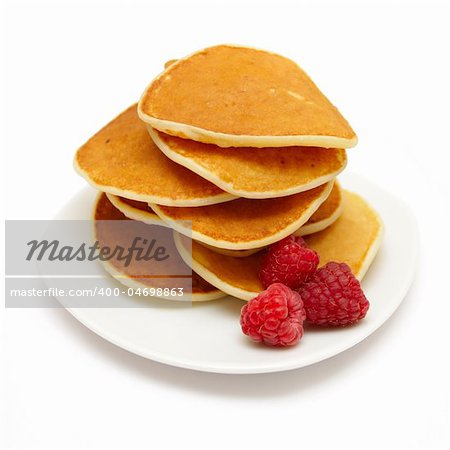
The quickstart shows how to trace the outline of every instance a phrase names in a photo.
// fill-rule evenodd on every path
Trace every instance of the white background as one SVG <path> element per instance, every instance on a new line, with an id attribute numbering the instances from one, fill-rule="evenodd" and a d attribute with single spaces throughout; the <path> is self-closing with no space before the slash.
<path id="1" fill-rule="evenodd" d="M 349 120 L 359 136 L 359 146 L 349 151 L 349 170 L 363 174 L 405 200 L 415 210 L 421 231 L 420 261 L 416 279 L 404 303 L 388 323 L 357 347 L 320 364 L 287 373 L 256 376 L 220 376 L 167 367 L 127 353 L 95 336 L 63 310 L 1 310 L 2 382 L 2 448 L 13 449 L 268 448 L 337 449 L 444 449 L 448 443 L 448 339 L 450 290 L 449 279 L 449 70 L 449 10 L 439 3 L 316 3 L 295 6 L 287 2 L 228 2 L 228 7 L 212 2 L 166 2 L 161 6 L 140 2 L 14 2 L 2 2 L 1 21 L 1 88 L 2 216 L 11 219 L 51 219 L 72 195 L 86 184 L 72 169 L 73 151 L 100 127 L 134 101 L 165 61 L 217 43 L 230 42 L 251 45 L 279 52 L 298 61 Z"/>

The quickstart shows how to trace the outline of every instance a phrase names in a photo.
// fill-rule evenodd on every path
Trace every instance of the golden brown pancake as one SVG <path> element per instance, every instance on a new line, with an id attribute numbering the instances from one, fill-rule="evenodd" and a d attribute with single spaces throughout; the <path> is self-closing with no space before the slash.
<path id="1" fill-rule="evenodd" d="M 339 217 L 343 210 L 343 194 L 339 183 L 335 181 L 332 191 L 326 200 L 321 204 L 319 208 L 304 225 L 299 228 L 294 234 L 304 236 L 321 230 L 332 224 Z M 153 210 L 147 203 L 127 199 L 109 194 L 107 195 L 112 204 L 128 218 L 141 221 L 145 223 L 162 225 L 165 223 Z M 232 250 L 215 247 L 204 243 L 200 243 L 210 249 L 224 255 L 238 257 L 246 257 L 261 250 L 261 248 L 242 250 Z"/>
<path id="2" fill-rule="evenodd" d="M 151 204 L 151 208 L 174 229 L 199 241 L 216 247 L 233 250 L 245 250 L 262 247 L 271 243 L 275 242 L 292 233 L 305 223 L 326 199 L 330 193 L 333 186 L 333 180 L 314 189 L 289 196 L 273 199 L 256 200 L 240 198 L 232 202 L 195 208 L 177 208 Z"/>
<path id="3" fill-rule="evenodd" d="M 321 266 L 331 261 L 346 262 L 357 278 L 361 280 L 372 262 L 380 246 L 383 229 L 382 223 L 378 215 L 361 197 L 356 194 L 345 191 L 345 206 L 344 211 L 340 218 L 330 226 L 324 230 L 306 237 L 307 244 L 319 253 Z M 264 250 L 244 258 L 234 258 L 230 256 L 221 255 L 180 234 L 175 232 L 175 243 L 182 257 L 190 263 L 195 271 L 223 292 L 244 300 L 249 300 L 255 297 L 263 288 L 258 276 L 261 259 L 264 254 Z M 192 243 L 192 257 L 189 250 Z"/>
<path id="4" fill-rule="evenodd" d="M 123 197 L 116 196 L 112 194 L 106 194 L 109 200 L 114 206 L 117 209 L 125 216 L 130 219 L 140 221 L 149 224 L 154 224 L 162 226 L 164 222 L 152 209 L 147 203 L 134 200 L 127 199 Z"/>
<path id="5" fill-rule="evenodd" d="M 294 235 L 303 236 L 318 232 L 328 227 L 338 219 L 344 210 L 344 193 L 340 185 L 336 179 L 332 191 L 326 200 L 322 203 L 317 211 L 312 215 L 308 221 L 295 232 L 293 233 Z M 223 255 L 237 257 L 245 257 L 261 251 L 266 247 L 247 250 L 231 250 L 223 249 L 205 244 L 200 242 L 201 245 L 205 246 L 211 250 Z"/>
<path id="6" fill-rule="evenodd" d="M 163 155 L 150 138 L 145 126 L 139 119 L 136 112 L 136 105 L 133 105 L 97 133 L 76 152 L 74 164 L 76 169 L 91 185 L 105 192 L 140 201 L 149 202 L 157 202 L 164 205 L 191 206 L 208 205 L 231 200 L 235 197 L 187 169 L 175 163 Z"/>
<path id="7" fill-rule="evenodd" d="M 308 76 L 296 63 L 282 56 L 258 49 L 228 45 L 221 45 L 201 50 L 173 63 L 150 84 L 141 97 L 138 107 L 139 117 L 154 128 L 168 134 L 225 147 L 266 147 L 309 146 L 331 148 L 348 148 L 356 145 L 357 137 L 347 121 L 322 93 Z"/>
<path id="8" fill-rule="evenodd" d="M 338 219 L 343 212 L 344 208 L 344 193 L 337 179 L 330 194 L 326 200 L 304 225 L 297 230 L 294 234 L 299 236 L 303 236 L 318 232 L 328 227 Z"/>
<path id="9" fill-rule="evenodd" d="M 373 260 L 380 246 L 383 233 L 383 223 L 377 212 L 359 195 L 345 190 L 345 202 L 343 214 L 332 225 L 317 233 L 305 236 L 306 243 L 319 253 L 322 265 L 330 261 L 338 261 L 347 263 L 359 279 L 363 278 Z"/>
<path id="10" fill-rule="evenodd" d="M 244 250 L 232 250 L 220 248 L 209 245 L 202 242 L 198 243 L 217 253 L 228 256 L 232 256 L 238 258 L 243 258 L 258 252 L 263 248 L 248 249 Z"/>
<path id="11" fill-rule="evenodd" d="M 107 261 L 102 261 L 104 268 L 118 281 L 126 286 L 134 288 L 163 288 L 183 286 L 186 292 L 190 292 L 190 285 L 192 281 L 192 301 L 202 301 L 213 300 L 225 296 L 222 292 L 215 288 L 195 273 L 190 271 L 180 257 L 172 239 L 163 242 L 167 252 L 172 257 L 165 261 L 156 262 L 152 260 L 133 260 L 127 268 L 121 261 L 114 259 Z M 139 228 L 123 226 L 119 227 L 109 225 L 113 221 L 129 221 L 110 201 L 106 195 L 102 193 L 98 196 L 94 209 L 95 235 L 101 247 L 107 246 L 114 248 L 120 245 L 125 248 L 129 246 L 137 232 L 142 236 L 153 236 L 156 225 L 141 224 L 137 221 Z M 185 274 L 189 275 L 178 278 L 168 286 L 168 275 L 173 273 L 175 267 L 180 268 L 180 275 Z M 165 274 L 165 277 L 149 277 L 149 274 Z M 167 297 L 162 298 L 180 300 L 181 297 Z"/>
<path id="12" fill-rule="evenodd" d="M 106 194 L 111 203 L 125 216 L 130 219 L 137 220 L 149 224 L 156 224 L 162 226 L 167 225 L 152 209 L 147 203 L 127 199 L 110 194 Z M 241 250 L 229 250 L 217 248 L 203 243 L 203 244 L 212 250 L 222 254 L 237 257 L 244 257 L 257 252 L 261 249 Z"/>
<path id="13" fill-rule="evenodd" d="M 263 251 L 251 255 L 244 258 L 237 258 L 230 256 L 223 255 L 211 250 L 197 242 L 179 233 L 174 232 L 174 240 L 180 254 L 193 268 L 207 278 L 210 283 L 215 286 L 221 286 L 220 290 L 232 296 L 245 300 L 250 300 L 259 294 L 263 289 L 262 285 L 258 277 L 260 261 L 263 255 Z M 192 257 L 189 250 L 192 244 Z"/>
<path id="14" fill-rule="evenodd" d="M 223 190 L 239 197 L 254 198 L 272 198 L 290 195 L 308 190 L 325 183 L 334 178 L 345 168 L 347 161 L 345 150 L 304 147 L 262 148 L 222 148 L 215 145 L 202 143 L 169 135 L 149 127 L 149 132 L 154 142 L 166 156 L 215 184 Z"/>
<path id="15" fill-rule="evenodd" d="M 336 221 L 342 213 L 344 208 L 343 191 L 337 180 L 335 180 L 332 191 L 326 200 L 322 203 L 317 211 L 312 215 L 308 221 L 295 232 L 293 233 L 294 235 L 303 236 L 321 231 Z M 208 245 L 204 243 L 199 243 L 216 252 L 227 256 L 240 257 L 245 257 L 262 250 L 266 247 L 247 250 L 231 250 L 223 249 Z"/>

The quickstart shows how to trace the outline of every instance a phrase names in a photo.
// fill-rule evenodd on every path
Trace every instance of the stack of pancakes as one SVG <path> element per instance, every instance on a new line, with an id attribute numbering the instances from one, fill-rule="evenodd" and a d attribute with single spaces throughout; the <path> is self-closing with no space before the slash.
<path id="1" fill-rule="evenodd" d="M 205 49 L 182 59 L 168 62 L 165 69 L 145 90 L 138 104 L 133 105 L 108 124 L 79 149 L 75 158 L 75 167 L 88 182 L 102 192 L 95 206 L 96 220 L 127 218 L 153 226 L 163 225 L 173 228 L 175 245 L 181 258 L 194 270 L 193 300 L 210 300 L 228 294 L 248 301 L 264 289 L 258 279 L 259 263 L 265 247 L 292 234 L 304 236 L 308 244 L 320 254 L 321 266 L 331 260 L 347 262 L 359 280 L 364 276 L 378 249 L 382 233 L 382 224 L 377 214 L 359 195 L 343 190 L 335 178 L 347 164 L 346 148 L 356 145 L 358 139 L 349 124 L 300 67 L 290 60 L 272 53 L 245 47 L 222 45 Z M 108 267 L 127 286 L 150 285 L 155 281 L 138 281 L 122 267 Z"/>

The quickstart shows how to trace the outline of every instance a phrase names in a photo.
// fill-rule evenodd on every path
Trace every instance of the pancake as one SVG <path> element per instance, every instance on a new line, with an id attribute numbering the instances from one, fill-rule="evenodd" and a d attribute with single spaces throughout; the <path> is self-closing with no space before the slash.
<path id="1" fill-rule="evenodd" d="M 383 230 L 382 222 L 378 215 L 361 197 L 356 194 L 345 191 L 345 206 L 343 214 L 330 226 L 324 230 L 306 237 L 307 244 L 319 253 L 321 266 L 331 261 L 347 262 L 356 277 L 360 280 L 364 277 L 380 246 Z M 264 289 L 258 276 L 261 259 L 264 254 L 264 250 L 245 258 L 235 258 L 218 254 L 180 234 L 175 232 L 174 240 L 181 256 L 192 265 L 193 269 L 212 284 L 222 291 L 235 297 L 245 300 L 250 300 Z M 192 255 L 189 249 L 192 243 Z"/>
<path id="2" fill-rule="evenodd" d="M 338 219 L 344 210 L 344 194 L 340 185 L 336 179 L 331 192 L 327 199 L 322 203 L 317 211 L 312 215 L 308 221 L 295 232 L 293 233 L 294 235 L 303 236 L 318 232 L 328 227 Z M 199 243 L 202 245 L 217 253 L 228 256 L 239 257 L 245 257 L 261 251 L 266 247 L 247 250 L 231 250 L 223 249 L 208 245 L 204 243 Z"/>
<path id="3" fill-rule="evenodd" d="M 201 50 L 171 64 L 146 88 L 139 102 L 138 111 L 140 118 L 155 129 L 171 135 L 226 147 L 269 147 L 308 146 L 330 148 L 349 148 L 357 144 L 357 138 L 350 125 L 301 68 L 291 60 L 276 54 L 252 48 L 229 45 L 220 45 Z"/>
<path id="4" fill-rule="evenodd" d="M 113 259 L 101 262 L 104 268 L 118 281 L 124 285 L 133 289 L 154 288 L 169 288 L 183 287 L 186 292 L 190 292 L 190 287 L 192 282 L 192 301 L 206 301 L 224 297 L 223 293 L 204 280 L 189 268 L 181 259 L 172 239 L 163 241 L 167 252 L 171 257 L 167 261 L 139 260 L 133 259 L 131 263 L 127 268 L 119 259 Z M 126 249 L 136 234 L 147 236 L 155 235 L 155 225 L 149 225 L 134 221 L 138 227 L 118 227 L 111 225 L 111 221 L 128 220 L 120 211 L 116 209 L 105 194 L 101 193 L 98 197 L 94 209 L 95 238 L 99 241 L 101 247 L 106 246 L 113 248 L 120 245 Z M 189 294 L 184 297 L 174 297 L 166 296 L 161 298 L 169 300 L 183 300 L 190 299 Z M 179 277 L 170 276 L 176 266 Z M 175 281 L 169 282 L 168 278 L 172 278 Z M 150 278 L 148 274 L 156 275 Z"/>
<path id="5" fill-rule="evenodd" d="M 176 208 L 153 204 L 149 204 L 155 213 L 173 229 L 194 239 L 212 246 L 232 250 L 245 250 L 262 247 L 279 240 L 295 231 L 306 222 L 326 199 L 330 193 L 333 186 L 333 180 L 314 189 L 289 196 L 273 199 L 255 200 L 240 198 L 232 202 L 195 208 Z"/>
<path id="6" fill-rule="evenodd" d="M 160 225 L 164 225 L 165 223 L 152 209 L 147 203 L 134 200 L 127 199 L 123 197 L 116 196 L 112 194 L 106 194 L 109 200 L 114 206 L 117 209 L 126 217 L 133 220 L 137 220 L 149 224 Z"/>
<path id="7" fill-rule="evenodd" d="M 245 250 L 232 250 L 215 247 L 201 242 L 198 243 L 213 251 L 217 253 L 222 255 L 231 256 L 237 258 L 243 258 L 258 252 L 261 251 L 262 248 L 249 249 Z"/>
<path id="8" fill-rule="evenodd" d="M 341 216 L 330 226 L 319 232 L 304 237 L 308 245 L 319 253 L 322 265 L 330 261 L 338 261 L 347 263 L 357 278 L 361 280 L 366 273 L 380 247 L 384 228 L 382 220 L 378 214 L 362 197 L 355 193 L 344 191 L 344 210 Z"/>
<path id="9" fill-rule="evenodd" d="M 107 194 L 109 201 L 127 218 L 140 221 L 149 224 L 164 225 L 168 226 L 152 209 L 147 203 L 127 199 L 109 194 Z M 245 257 L 257 252 L 261 249 L 241 250 L 230 250 L 217 248 L 204 243 L 201 245 L 204 245 L 212 250 L 225 255 L 237 257 Z"/>
<path id="10" fill-rule="evenodd" d="M 145 126 L 139 119 L 136 112 L 136 105 L 133 105 L 97 133 L 76 152 L 74 164 L 76 170 L 92 185 L 101 191 L 135 200 L 146 202 L 156 202 L 160 204 L 172 206 L 191 206 L 208 205 L 231 200 L 235 197 L 187 169 L 175 163 L 163 155 L 150 138 Z"/>
<path id="11" fill-rule="evenodd" d="M 304 147 L 262 148 L 222 148 L 212 144 L 206 144 L 169 135 L 148 127 L 150 135 L 155 143 L 166 156 L 175 162 L 187 168 L 213 183 L 225 191 L 239 197 L 260 199 L 285 196 L 308 190 L 325 183 L 334 178 L 345 168 L 347 161 L 345 150 Z"/>
<path id="12" fill-rule="evenodd" d="M 315 233 L 325 229 L 333 223 L 340 217 L 344 210 L 344 193 L 339 183 L 335 181 L 332 191 L 326 200 L 304 225 L 297 230 L 293 235 L 303 236 Z"/>
<path id="13" fill-rule="evenodd" d="M 309 234 L 319 231 L 330 225 L 339 217 L 343 210 L 343 197 L 342 190 L 338 182 L 335 181 L 332 191 L 326 200 L 321 204 L 319 208 L 304 225 L 299 228 L 294 234 L 303 236 Z M 150 224 L 164 225 L 165 223 L 153 210 L 147 203 L 127 199 L 109 194 L 107 194 L 108 198 L 112 204 L 128 218 Z M 224 249 L 203 243 L 201 244 L 214 251 L 224 255 L 238 257 L 246 257 L 261 250 L 261 248 L 242 250 L 236 250 Z"/>
<path id="14" fill-rule="evenodd" d="M 243 258 L 237 258 L 230 256 L 222 255 L 179 233 L 174 232 L 174 240 L 180 254 L 187 263 L 191 265 L 193 269 L 200 274 L 214 286 L 220 286 L 220 290 L 234 297 L 244 300 L 250 300 L 258 295 L 263 289 L 260 281 L 258 277 L 259 267 L 263 251 L 254 254 Z M 192 256 L 190 250 L 192 244 Z"/>

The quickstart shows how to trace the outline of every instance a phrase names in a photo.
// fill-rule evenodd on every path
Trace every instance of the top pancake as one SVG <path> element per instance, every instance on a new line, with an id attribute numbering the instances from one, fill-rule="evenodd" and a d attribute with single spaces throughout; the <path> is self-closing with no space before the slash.
<path id="1" fill-rule="evenodd" d="M 131 199 L 146 202 L 156 202 L 163 205 L 172 206 L 190 206 L 209 205 L 231 200 L 235 197 L 189 170 L 175 163 L 166 157 L 156 146 L 148 134 L 145 125 L 138 119 L 135 104 L 121 114 L 97 133 L 76 152 L 74 164 L 76 169 L 87 181 L 99 190 Z"/>
<path id="2" fill-rule="evenodd" d="M 222 148 L 215 145 L 202 143 L 169 135 L 149 127 L 149 132 L 154 142 L 166 156 L 215 184 L 225 191 L 240 197 L 253 198 L 269 198 L 285 196 L 308 190 L 320 185 L 334 178 L 345 168 L 347 160 L 345 150 L 304 147 L 262 148 Z"/>
<path id="3" fill-rule="evenodd" d="M 240 46 L 220 45 L 199 51 L 172 64 L 149 85 L 141 97 L 138 108 L 140 118 L 153 127 L 168 134 L 225 147 L 236 146 L 253 147 L 309 146 L 331 148 L 347 148 L 356 145 L 357 137 L 347 121 L 322 93 L 304 71 L 291 60 L 270 52 Z"/>

